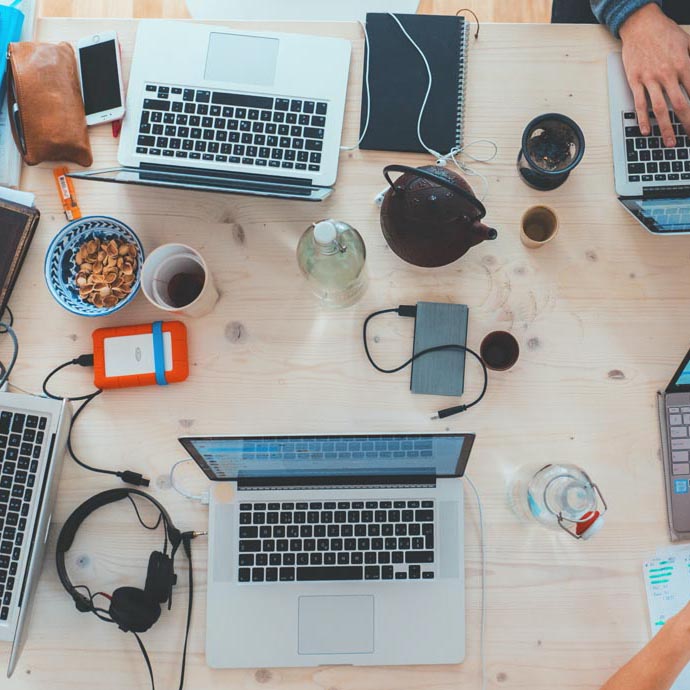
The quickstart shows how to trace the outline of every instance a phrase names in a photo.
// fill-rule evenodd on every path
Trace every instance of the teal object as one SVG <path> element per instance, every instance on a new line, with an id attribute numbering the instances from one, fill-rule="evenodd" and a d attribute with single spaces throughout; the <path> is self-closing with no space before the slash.
<path id="1" fill-rule="evenodd" d="M 15 6 L 19 4 L 20 0 L 16 0 L 10 5 L 0 5 L 0 48 L 3 58 L 0 64 L 0 104 L 4 101 L 5 97 L 7 82 L 6 76 L 7 66 L 7 61 L 6 57 L 9 43 L 19 41 L 24 19 L 24 14 Z"/>

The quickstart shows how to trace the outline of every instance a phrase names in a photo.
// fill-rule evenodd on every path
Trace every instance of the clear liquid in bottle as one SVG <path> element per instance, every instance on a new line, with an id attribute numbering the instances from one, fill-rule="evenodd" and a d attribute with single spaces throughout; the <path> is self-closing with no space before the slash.
<path id="1" fill-rule="evenodd" d="M 297 259 L 300 270 L 307 280 L 312 291 L 324 305 L 335 308 L 340 308 L 350 306 L 359 300 L 367 286 L 366 263 L 366 249 L 362 238 L 358 231 L 346 223 L 334 220 L 324 220 L 310 226 L 301 237 L 297 249 Z"/>

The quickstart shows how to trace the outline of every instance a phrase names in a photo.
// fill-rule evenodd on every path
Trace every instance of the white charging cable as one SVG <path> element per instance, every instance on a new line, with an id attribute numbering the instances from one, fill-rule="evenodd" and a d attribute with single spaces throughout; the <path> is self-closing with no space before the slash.
<path id="1" fill-rule="evenodd" d="M 473 491 L 477 504 L 478 510 L 480 541 L 481 571 L 481 609 L 480 632 L 480 654 L 481 676 L 481 686 L 482 690 L 486 690 L 487 684 L 485 644 L 486 604 L 486 549 L 483 510 L 481 499 L 478 491 L 475 485 L 468 475 L 465 473 L 464 478 Z"/>
<path id="2" fill-rule="evenodd" d="M 178 486 L 175 482 L 175 471 L 177 467 L 188 462 L 192 462 L 191 458 L 187 458 L 177 462 L 172 465 L 169 475 L 169 478 L 171 486 L 177 493 L 188 499 L 197 501 L 204 505 L 208 505 L 210 501 L 210 492 L 206 491 L 200 494 L 193 494 Z"/>
<path id="3" fill-rule="evenodd" d="M 351 146 L 341 146 L 340 151 L 351 151 L 357 149 L 366 135 L 369 126 L 371 109 L 370 98 L 371 98 L 369 80 L 370 72 L 369 68 L 370 52 L 370 48 L 368 32 L 364 23 L 360 19 L 358 22 L 362 29 L 364 34 L 366 47 L 365 76 L 365 87 L 367 98 L 367 112 L 363 129 L 361 134 L 356 144 Z"/>
<path id="4" fill-rule="evenodd" d="M 474 140 L 465 145 L 458 147 L 453 147 L 448 153 L 444 154 L 433 149 L 427 145 L 423 138 L 421 129 L 424 115 L 433 83 L 433 76 L 427 57 L 394 13 L 388 13 L 397 24 L 407 39 L 419 54 L 422 59 L 426 69 L 428 82 L 424 98 L 419 112 L 416 126 L 418 139 L 423 148 L 434 157 L 439 166 L 446 166 L 450 159 L 458 169 L 468 175 L 479 177 L 482 183 L 483 191 L 479 198 L 482 202 L 488 193 L 488 181 L 485 175 L 458 159 L 462 154 L 475 162 L 482 163 L 489 162 L 497 156 L 498 150 L 497 144 L 492 140 L 484 138 Z M 371 95 L 369 79 L 370 65 L 370 46 L 368 32 L 364 23 L 359 21 L 364 33 L 366 48 L 365 79 L 365 89 L 367 101 L 367 112 L 362 132 L 356 145 L 350 146 L 341 146 L 342 151 L 352 151 L 360 145 L 366 135 L 370 123 L 371 105 Z M 491 148 L 488 155 L 484 156 L 472 155 L 468 149 L 479 144 L 486 144 Z"/>

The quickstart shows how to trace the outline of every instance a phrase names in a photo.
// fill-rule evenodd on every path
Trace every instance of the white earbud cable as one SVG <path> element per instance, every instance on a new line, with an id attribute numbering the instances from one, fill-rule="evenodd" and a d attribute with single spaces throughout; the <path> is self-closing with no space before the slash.
<path id="1" fill-rule="evenodd" d="M 175 471 L 177 467 L 188 462 L 192 462 L 192 458 L 187 458 L 176 462 L 172 466 L 169 474 L 169 478 L 171 486 L 177 493 L 190 500 L 194 500 L 206 505 L 209 503 L 210 497 L 208 491 L 200 494 L 193 494 L 180 487 L 175 481 Z"/>
<path id="2" fill-rule="evenodd" d="M 480 163 L 489 162 L 495 158 L 498 152 L 497 144 L 492 140 L 484 138 L 474 140 L 463 146 L 452 148 L 447 154 L 443 154 L 429 147 L 423 139 L 421 128 L 425 111 L 433 84 L 433 76 L 427 57 L 405 28 L 399 18 L 394 13 L 388 13 L 397 24 L 407 39 L 421 56 L 427 73 L 428 83 L 417 121 L 417 136 L 420 143 L 425 150 L 436 159 L 438 165 L 445 166 L 450 159 L 460 171 L 471 176 L 479 177 L 482 183 L 483 191 L 480 197 L 481 202 L 487 197 L 489 184 L 485 175 L 469 166 L 457 158 L 461 155 L 465 155 L 473 161 Z M 365 23 L 358 21 L 364 33 L 366 48 L 365 77 L 365 90 L 367 101 L 367 111 L 364 125 L 357 144 L 350 146 L 341 146 L 341 151 L 352 151 L 359 147 L 367 133 L 370 121 L 371 107 L 371 95 L 369 78 L 370 68 L 370 45 L 368 33 Z M 491 153 L 485 157 L 476 156 L 468 152 L 469 148 L 481 143 L 489 145 L 492 149 Z"/>
<path id="3" fill-rule="evenodd" d="M 481 499 L 476 486 L 466 473 L 464 478 L 473 491 L 477 504 L 478 511 L 480 542 L 481 568 L 481 611 L 480 634 L 480 655 L 481 677 L 481 686 L 482 690 L 486 690 L 487 684 L 485 644 L 486 610 L 486 549 L 483 510 Z"/>

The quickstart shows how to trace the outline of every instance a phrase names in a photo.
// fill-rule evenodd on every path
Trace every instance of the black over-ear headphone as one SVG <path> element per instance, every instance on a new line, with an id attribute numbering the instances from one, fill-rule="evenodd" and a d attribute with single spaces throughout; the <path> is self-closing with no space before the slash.
<path id="1" fill-rule="evenodd" d="M 64 523 L 58 538 L 56 550 L 56 565 L 60 581 L 75 603 L 77 609 L 81 612 L 91 612 L 103 621 L 115 623 L 121 630 L 134 634 L 145 658 L 153 687 L 153 674 L 146 650 L 138 636 L 153 626 L 160 617 L 162 604 L 166 602 L 171 606 L 172 590 L 178 579 L 174 571 L 174 557 L 181 543 L 189 562 L 189 596 L 188 615 L 183 655 L 180 688 L 183 684 L 187 642 L 191 612 L 193 588 L 191 553 L 190 541 L 201 533 L 191 532 L 182 533 L 175 526 L 166 509 L 150 495 L 138 489 L 118 488 L 99 493 L 78 506 Z M 94 594 L 84 585 L 73 585 L 68 575 L 65 563 L 65 554 L 71 547 L 78 529 L 89 515 L 99 508 L 126 498 L 130 500 L 142 525 L 149 529 L 155 529 L 162 521 L 164 530 L 164 551 L 154 551 L 150 554 L 144 588 L 130 587 L 119 587 L 110 595 L 100 592 Z M 132 496 L 140 496 L 154 505 L 161 515 L 153 527 L 144 524 Z M 103 595 L 111 601 L 108 609 L 101 608 L 93 602 L 97 595 Z M 81 593 L 81 589 L 85 590 L 88 594 Z M 168 556 L 168 543 L 171 547 Z"/>

